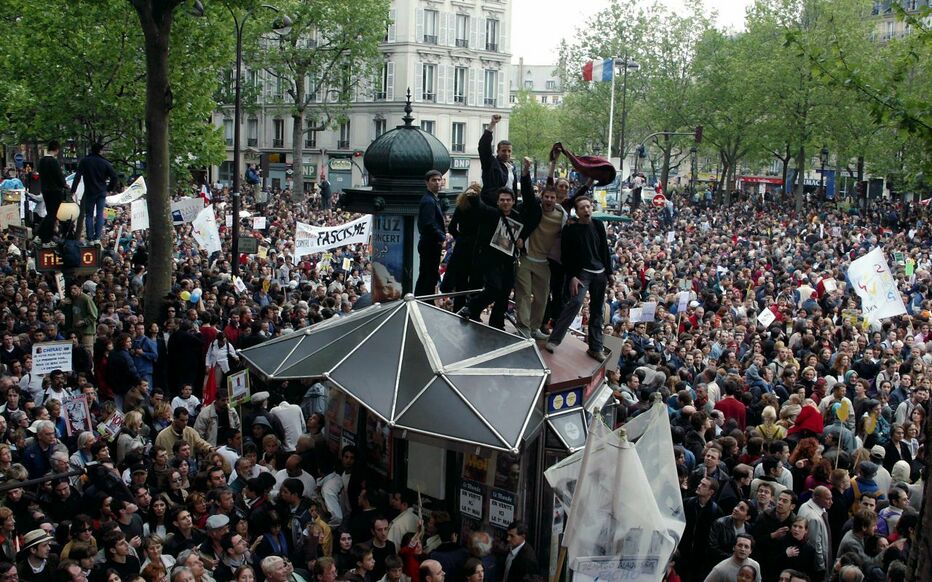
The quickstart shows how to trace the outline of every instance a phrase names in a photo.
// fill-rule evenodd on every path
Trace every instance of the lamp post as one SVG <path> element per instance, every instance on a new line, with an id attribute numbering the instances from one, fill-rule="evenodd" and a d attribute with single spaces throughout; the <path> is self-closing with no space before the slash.
<path id="1" fill-rule="evenodd" d="M 619 151 L 621 159 L 621 171 L 624 178 L 625 145 L 626 123 L 626 95 L 628 71 L 635 71 L 639 70 L 640 66 L 637 62 L 628 59 L 626 54 L 623 65 L 624 67 L 623 79 L 622 100 L 622 114 L 620 138 L 620 147 Z"/>
<path id="2" fill-rule="evenodd" d="M 233 18 L 236 36 L 236 53 L 234 99 L 234 136 L 232 204 L 232 258 L 231 271 L 234 276 L 239 276 L 239 225 L 241 189 L 241 96 L 242 50 L 243 32 L 245 24 L 255 9 L 249 10 L 240 18 L 229 4 L 224 3 Z M 280 36 L 285 36 L 290 32 L 293 22 L 289 16 L 282 14 L 273 25 L 273 30 Z M 195 4 L 193 13 L 203 16 L 203 7 L 199 0 Z M 260 6 L 281 14 L 279 9 L 271 5 L 263 4 Z"/>
<path id="3" fill-rule="evenodd" d="M 691 160 L 691 164 L 690 195 L 690 204 L 695 197 L 697 176 L 697 148 L 695 145 L 690 148 Z"/>
<path id="4" fill-rule="evenodd" d="M 828 161 L 829 151 L 824 145 L 820 151 L 820 161 L 821 165 L 820 176 L 820 196 L 825 200 L 825 167 Z"/>

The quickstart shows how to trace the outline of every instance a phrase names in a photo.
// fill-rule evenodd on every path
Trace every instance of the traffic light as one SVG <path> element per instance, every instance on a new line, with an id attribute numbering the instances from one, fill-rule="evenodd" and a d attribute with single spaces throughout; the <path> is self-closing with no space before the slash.
<path id="1" fill-rule="evenodd" d="M 695 129 L 694 137 L 695 141 L 696 144 L 700 144 L 702 142 L 703 132 L 703 127 L 702 125 L 698 125 Z"/>

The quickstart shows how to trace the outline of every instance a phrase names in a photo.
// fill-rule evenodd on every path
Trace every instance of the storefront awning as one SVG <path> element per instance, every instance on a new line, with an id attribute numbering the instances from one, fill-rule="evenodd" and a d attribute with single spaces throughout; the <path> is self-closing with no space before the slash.
<path id="1" fill-rule="evenodd" d="M 409 296 L 403 301 L 375 305 L 345 317 L 333 319 L 242 351 L 243 358 L 261 375 L 274 381 L 324 377 L 394 428 L 461 443 L 516 453 L 549 373 L 534 342 L 460 317 Z"/>

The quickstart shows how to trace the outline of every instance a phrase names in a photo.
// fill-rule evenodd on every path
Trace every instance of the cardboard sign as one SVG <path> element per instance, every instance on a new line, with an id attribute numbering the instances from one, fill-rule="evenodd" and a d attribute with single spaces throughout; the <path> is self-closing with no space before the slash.
<path id="1" fill-rule="evenodd" d="M 823 280 L 823 286 L 826 292 L 833 292 L 838 289 L 837 282 L 834 278 L 828 278 Z"/>
<path id="2" fill-rule="evenodd" d="M 32 349 L 32 354 L 33 364 L 32 373 L 40 375 L 48 374 L 54 370 L 61 370 L 65 372 L 69 372 L 73 371 L 72 356 L 73 344 L 69 341 L 58 341 L 56 342 L 45 342 L 33 344 Z"/>
<path id="3" fill-rule="evenodd" d="M 20 208 L 18 204 L 5 204 L 0 207 L 0 230 L 6 230 L 10 225 L 17 226 L 22 224 L 20 216 Z"/>

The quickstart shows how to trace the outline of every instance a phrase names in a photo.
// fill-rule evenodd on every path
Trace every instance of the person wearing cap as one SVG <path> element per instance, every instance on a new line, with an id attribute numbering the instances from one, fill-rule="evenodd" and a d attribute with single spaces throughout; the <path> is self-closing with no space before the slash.
<path id="1" fill-rule="evenodd" d="M 417 222 L 418 231 L 420 238 L 418 243 L 419 267 L 418 277 L 415 287 L 415 296 L 431 295 L 436 293 L 436 288 L 439 281 L 439 268 L 443 246 L 446 240 L 446 230 L 444 214 L 438 196 L 443 184 L 443 174 L 435 168 L 425 173 L 426 191 L 420 201 Z"/>
<path id="2" fill-rule="evenodd" d="M 885 500 L 885 491 L 880 490 L 875 479 L 878 469 L 878 465 L 874 462 L 865 460 L 860 463 L 857 470 L 857 476 L 851 479 L 851 486 L 845 491 L 845 495 L 850 504 L 857 503 L 864 494 L 872 494 L 878 501 Z"/>
<path id="3" fill-rule="evenodd" d="M 51 582 L 55 580 L 55 572 L 59 559 L 57 555 L 51 553 L 52 543 L 55 538 L 43 529 L 36 529 L 29 532 L 24 536 L 22 546 L 17 558 L 16 568 L 20 580 L 24 582 Z"/>
<path id="4" fill-rule="evenodd" d="M 226 514 L 219 513 L 208 517 L 206 524 L 207 539 L 202 543 L 198 549 L 201 556 L 207 560 L 206 567 L 212 570 L 220 561 L 224 555 L 224 550 L 221 544 L 222 538 L 230 532 L 230 519 Z"/>

